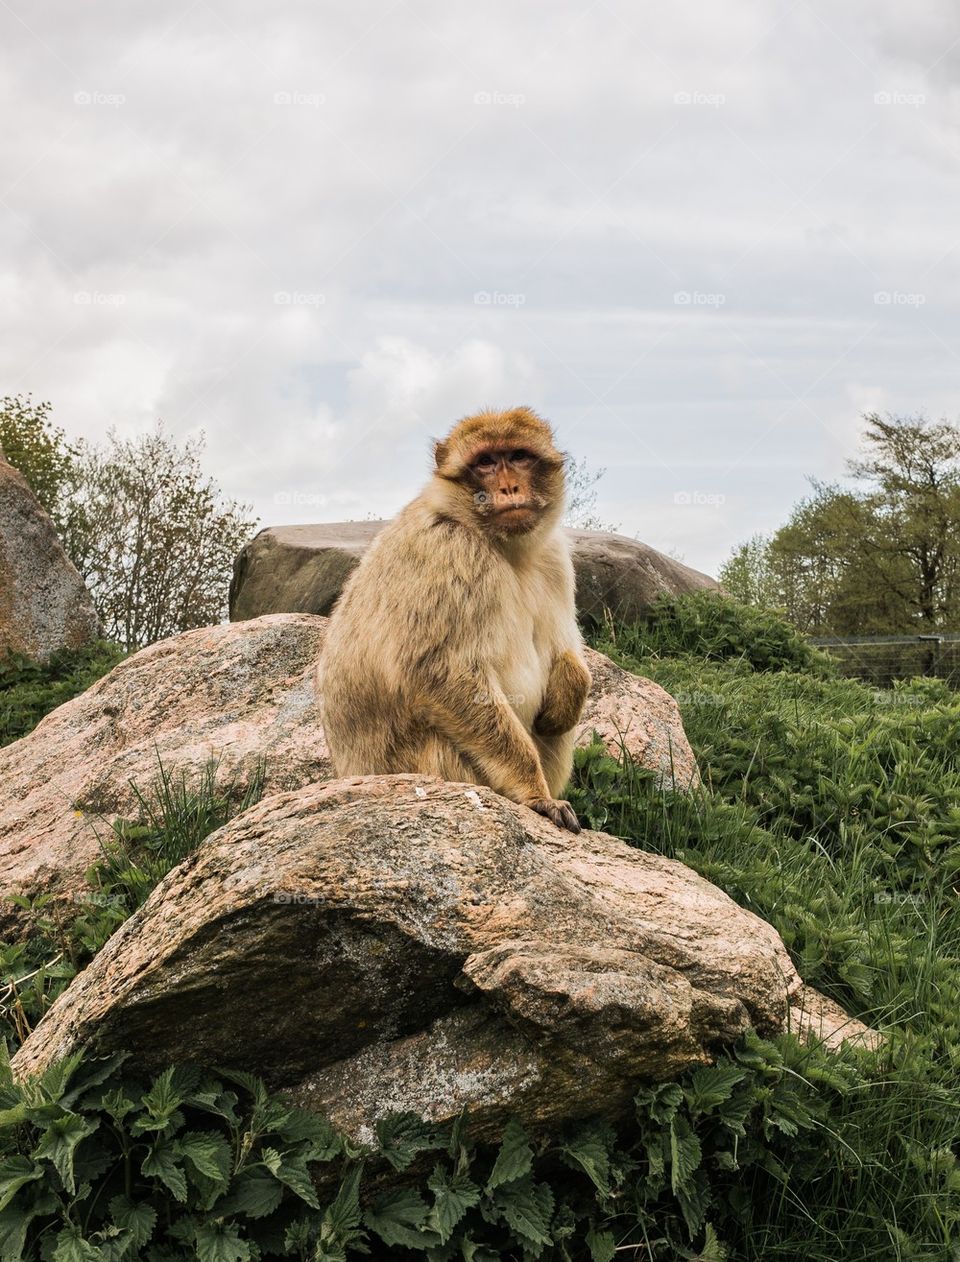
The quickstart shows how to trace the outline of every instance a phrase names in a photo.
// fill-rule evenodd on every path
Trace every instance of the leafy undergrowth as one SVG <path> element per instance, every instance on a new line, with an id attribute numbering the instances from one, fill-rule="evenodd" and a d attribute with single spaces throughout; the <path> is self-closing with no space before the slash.
<path id="1" fill-rule="evenodd" d="M 28 733 L 50 711 L 84 691 L 123 659 L 124 653 L 119 646 L 107 641 L 98 641 L 82 649 L 61 651 L 43 665 L 19 656 L 6 657 L 0 663 L 0 746 L 6 745 Z"/>
<path id="2" fill-rule="evenodd" d="M 475 1145 L 466 1118 L 446 1126 L 426 1126 L 412 1114 L 392 1114 L 379 1121 L 368 1145 L 352 1142 L 243 1073 L 172 1067 L 150 1081 L 125 1068 L 122 1059 L 63 1063 L 23 1087 L 0 1071 L 0 1253 L 4 1259 L 41 1258 L 64 1262 L 145 1258 L 149 1262 L 246 1262 L 272 1256 L 338 1262 L 365 1252 L 379 1258 L 462 1259 L 466 1262 L 546 1258 L 611 1262 L 617 1257 L 718 1261 L 735 1256 L 720 1242 L 769 1236 L 770 1206 L 808 1196 L 816 1209 L 818 1182 L 859 1172 L 859 1159 L 828 1122 L 832 1106 L 857 1092 L 858 1072 L 850 1059 L 828 1058 L 784 1036 L 776 1046 L 749 1033 L 736 1047 L 675 1083 L 652 1084 L 638 1091 L 632 1115 L 618 1128 L 586 1121 L 549 1140 L 532 1139 L 515 1120 L 506 1126 L 499 1145 Z M 934 1187 L 950 1175 L 946 1162 L 926 1176 Z M 774 1239 L 764 1257 L 787 1257 Z M 821 1229 L 835 1232 L 841 1221 L 836 1214 Z"/>

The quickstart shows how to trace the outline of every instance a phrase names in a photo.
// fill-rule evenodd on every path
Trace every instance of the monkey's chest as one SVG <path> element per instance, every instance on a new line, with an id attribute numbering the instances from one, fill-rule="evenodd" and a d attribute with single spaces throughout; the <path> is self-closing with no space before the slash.
<path id="1" fill-rule="evenodd" d="M 552 662 L 556 654 L 557 631 L 552 623 L 531 618 L 506 629 L 496 647 L 493 664 L 494 672 L 511 706 L 529 731 L 542 706 Z"/>

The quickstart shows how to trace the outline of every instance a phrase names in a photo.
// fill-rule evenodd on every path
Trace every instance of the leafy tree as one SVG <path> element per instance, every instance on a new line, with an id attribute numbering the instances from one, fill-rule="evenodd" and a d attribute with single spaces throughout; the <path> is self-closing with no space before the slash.
<path id="1" fill-rule="evenodd" d="M 730 592 L 750 604 L 781 607 L 798 628 L 809 633 L 859 634 L 919 631 L 951 626 L 960 616 L 960 429 L 943 421 L 934 425 L 922 418 L 881 417 L 866 415 L 865 457 L 849 462 L 849 471 L 860 487 L 848 488 L 812 481 L 813 493 L 796 506 L 786 524 L 767 540 L 758 535 L 736 549 L 721 571 L 721 580 Z"/>
<path id="2" fill-rule="evenodd" d="M 944 422 L 933 424 L 922 418 L 885 418 L 872 414 L 867 416 L 866 458 L 850 462 L 850 473 L 874 487 L 869 497 L 877 528 L 860 533 L 860 552 L 873 580 L 884 592 L 905 603 L 913 617 L 929 629 L 942 624 L 945 617 L 956 616 L 960 591 L 957 584 L 960 548 L 960 428 Z"/>
<path id="3" fill-rule="evenodd" d="M 22 474 L 41 503 L 59 528 L 62 524 L 62 510 L 64 498 L 71 481 L 77 449 L 68 443 L 63 430 L 52 424 L 49 416 L 51 404 L 45 401 L 35 403 L 30 395 L 18 395 L 0 399 L 0 448 L 10 464 Z"/>
<path id="4" fill-rule="evenodd" d="M 177 632 L 218 622 L 225 616 L 229 578 L 236 553 L 248 539 L 256 523 L 248 517 L 249 507 L 224 498 L 217 483 L 203 474 L 200 461 L 204 439 L 188 440 L 181 446 L 158 424 L 153 431 L 134 439 L 122 439 L 111 431 L 105 449 L 81 442 L 74 462 L 72 502 L 63 535 L 65 547 L 88 585 L 108 635 L 130 651 Z"/>
<path id="5" fill-rule="evenodd" d="M 730 595 L 744 604 L 756 606 L 776 606 L 779 594 L 775 576 L 772 571 L 770 559 L 771 536 L 758 533 L 734 549 L 727 561 L 722 566 L 718 576 L 721 584 Z"/>

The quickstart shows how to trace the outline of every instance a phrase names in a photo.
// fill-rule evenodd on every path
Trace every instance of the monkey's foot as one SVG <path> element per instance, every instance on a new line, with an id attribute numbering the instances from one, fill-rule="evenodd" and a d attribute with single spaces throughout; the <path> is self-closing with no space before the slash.
<path id="1" fill-rule="evenodd" d="M 557 827 L 566 829 L 574 833 L 579 833 L 581 828 L 576 816 L 568 801 L 545 798 L 526 801 L 524 805 L 549 819 Z"/>

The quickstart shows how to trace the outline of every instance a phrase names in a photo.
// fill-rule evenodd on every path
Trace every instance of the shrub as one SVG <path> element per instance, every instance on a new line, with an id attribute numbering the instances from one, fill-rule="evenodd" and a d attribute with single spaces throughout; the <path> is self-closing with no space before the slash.
<path id="1" fill-rule="evenodd" d="M 107 641 L 98 641 L 77 650 L 64 650 L 54 655 L 45 663 L 38 663 L 19 655 L 10 655 L 0 660 L 0 747 L 28 734 L 47 713 L 84 691 L 121 661 L 124 655 L 119 646 Z"/>
<path id="2" fill-rule="evenodd" d="M 754 608 L 709 590 L 676 597 L 660 596 L 642 623 L 608 627 L 607 638 L 621 653 L 636 658 L 690 656 L 706 660 L 738 659 L 756 671 L 800 670 L 827 677 L 836 671 L 832 659 L 812 646 L 777 612 Z"/>

